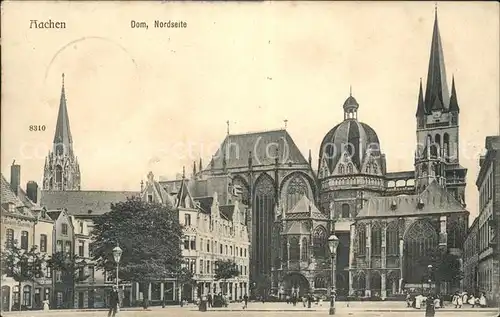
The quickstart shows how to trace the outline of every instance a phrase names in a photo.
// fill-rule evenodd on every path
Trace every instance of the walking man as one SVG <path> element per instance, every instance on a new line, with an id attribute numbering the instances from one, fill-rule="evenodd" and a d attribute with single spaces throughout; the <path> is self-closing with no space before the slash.
<path id="1" fill-rule="evenodd" d="M 117 313 L 119 302 L 119 296 L 118 289 L 116 285 L 113 285 L 113 288 L 110 294 L 110 306 L 108 314 L 108 317 L 114 317 Z"/>
<path id="2" fill-rule="evenodd" d="M 248 306 L 248 296 L 246 293 L 244 296 L 244 309 L 247 309 L 248 308 L 247 304 Z"/>

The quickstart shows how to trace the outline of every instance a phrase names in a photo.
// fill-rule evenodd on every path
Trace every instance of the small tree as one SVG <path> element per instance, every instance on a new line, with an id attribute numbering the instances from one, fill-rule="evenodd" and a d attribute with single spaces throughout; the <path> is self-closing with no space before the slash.
<path id="1" fill-rule="evenodd" d="M 19 310 L 22 311 L 21 288 L 22 283 L 29 282 L 34 282 L 36 278 L 43 277 L 44 273 L 43 268 L 47 260 L 45 254 L 38 252 L 37 246 L 33 246 L 28 251 L 19 247 L 15 239 L 11 244 L 6 243 L 5 248 L 1 253 L 2 265 L 2 273 L 14 279 L 18 283 L 19 291 Z"/>
<path id="2" fill-rule="evenodd" d="M 224 284 L 224 293 L 227 293 L 227 280 L 236 277 L 240 275 L 240 273 L 237 265 L 234 261 L 229 259 L 230 260 L 219 260 L 215 262 L 216 267 L 215 272 L 215 280 L 222 280 Z"/>
<path id="3" fill-rule="evenodd" d="M 426 277 L 435 281 L 438 288 L 437 291 L 440 292 L 440 285 L 442 282 L 451 283 L 456 281 L 460 281 L 463 277 L 463 272 L 460 267 L 459 257 L 455 255 L 449 253 L 439 248 L 429 249 L 426 253 L 425 251 L 425 256 L 419 259 L 419 265 L 425 266 L 432 265 L 432 271 L 426 273 L 431 275 Z"/>
<path id="4" fill-rule="evenodd" d="M 261 273 L 257 278 L 255 282 L 256 283 L 255 288 L 255 290 L 259 295 L 264 296 L 265 299 L 269 293 L 271 289 L 271 278 L 269 274 Z"/>
<path id="5" fill-rule="evenodd" d="M 84 274 L 84 269 L 87 264 L 83 258 L 73 254 L 66 252 L 60 251 L 53 254 L 52 256 L 48 261 L 48 265 L 53 272 L 60 271 L 62 274 L 62 280 L 64 284 L 71 286 L 72 290 L 71 298 L 73 298 L 72 303 L 74 303 L 75 295 L 75 289 L 77 283 L 85 281 L 89 276 L 89 275 Z"/>

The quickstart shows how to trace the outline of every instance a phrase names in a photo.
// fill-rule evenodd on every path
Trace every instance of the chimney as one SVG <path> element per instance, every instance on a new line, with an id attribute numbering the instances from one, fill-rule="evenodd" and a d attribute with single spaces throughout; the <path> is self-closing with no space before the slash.
<path id="1" fill-rule="evenodd" d="M 28 197 L 32 202 L 37 203 L 38 193 L 38 186 L 36 182 L 34 181 L 29 181 L 26 186 L 26 193 Z"/>
<path id="2" fill-rule="evenodd" d="M 12 191 L 17 195 L 18 193 L 18 189 L 20 185 L 20 172 L 21 166 L 17 164 L 15 164 L 15 160 L 14 160 L 11 166 L 11 179 L 10 183 Z"/>

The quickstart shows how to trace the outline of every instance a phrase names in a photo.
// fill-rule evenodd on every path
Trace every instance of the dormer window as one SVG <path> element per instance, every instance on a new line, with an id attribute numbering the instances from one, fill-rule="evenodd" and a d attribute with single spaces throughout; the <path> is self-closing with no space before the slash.
<path id="1" fill-rule="evenodd" d="M 153 201 L 153 195 L 152 194 L 148 194 L 147 199 L 148 199 L 148 203 L 152 203 Z"/>

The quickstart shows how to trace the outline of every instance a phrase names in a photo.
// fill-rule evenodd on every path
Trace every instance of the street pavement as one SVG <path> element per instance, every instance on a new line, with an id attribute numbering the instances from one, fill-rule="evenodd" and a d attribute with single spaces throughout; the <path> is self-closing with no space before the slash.
<path id="1" fill-rule="evenodd" d="M 214 317 L 222 315 L 226 317 L 281 317 L 290 316 L 305 317 L 328 316 L 329 303 L 327 302 L 322 305 L 314 305 L 309 309 L 301 304 L 296 306 L 284 303 L 271 303 L 249 302 L 248 309 L 242 310 L 242 303 L 232 303 L 226 308 L 216 308 L 210 309 L 206 312 L 200 312 L 195 305 L 191 304 L 184 307 L 175 306 L 159 307 L 150 307 L 147 311 L 139 308 L 125 308 L 116 316 L 121 317 L 158 317 L 162 316 L 183 317 Z M 351 302 L 348 307 L 346 302 L 337 302 L 335 317 L 357 316 L 364 317 L 402 317 L 406 316 L 413 317 L 425 316 L 425 310 L 406 308 L 406 303 L 402 302 Z M 107 311 L 103 310 L 53 310 L 48 312 L 38 311 L 1 313 L 6 317 L 47 317 L 51 316 L 58 317 L 72 316 L 77 317 L 94 317 L 107 316 Z M 492 308 L 483 309 L 479 308 L 471 309 L 469 305 L 461 309 L 455 309 L 449 304 L 447 308 L 436 310 L 436 317 L 498 317 L 498 309 Z"/>

